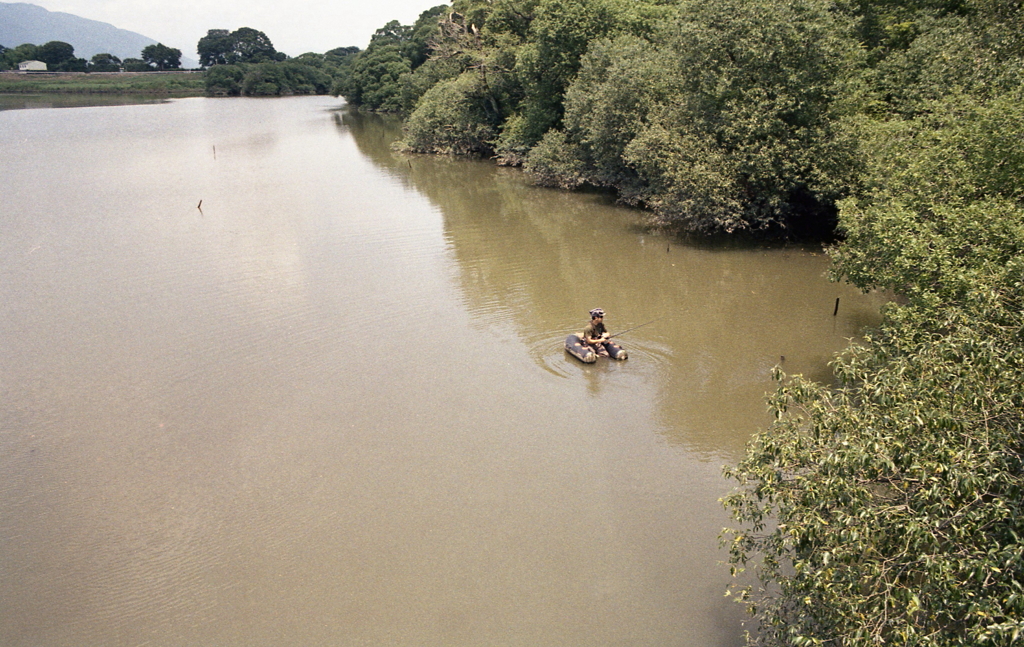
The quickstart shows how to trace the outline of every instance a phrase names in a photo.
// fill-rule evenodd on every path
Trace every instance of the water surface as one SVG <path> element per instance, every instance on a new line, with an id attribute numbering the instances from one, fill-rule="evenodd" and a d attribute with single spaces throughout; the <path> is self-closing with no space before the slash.
<path id="1" fill-rule="evenodd" d="M 643 232 L 636 214 L 599 197 L 533 188 L 519 172 L 482 162 L 394 154 L 394 123 L 339 111 L 337 99 L 309 97 L 272 100 L 183 99 L 160 104 L 0 112 L 4 188 L 0 202 L 0 644 L 10 647 L 168 645 L 522 645 L 739 646 L 743 613 L 721 595 L 728 580 L 716 538 L 728 519 L 716 500 L 731 487 L 719 474 L 767 419 L 763 398 L 773 366 L 827 380 L 827 359 L 876 319 L 879 300 L 827 282 L 820 250 L 682 244 Z M 566 354 L 560 344 L 599 305 L 612 332 L 659 317 L 659 321 L 622 337 L 631 359 L 585 366 Z"/>
<path id="2" fill-rule="evenodd" d="M 141 95 L 133 94 L 121 95 L 57 93 L 47 94 L 38 94 L 21 93 L 17 94 L 0 94 L 0 111 L 7 110 L 113 106 L 161 103 L 168 100 L 166 95 Z"/>

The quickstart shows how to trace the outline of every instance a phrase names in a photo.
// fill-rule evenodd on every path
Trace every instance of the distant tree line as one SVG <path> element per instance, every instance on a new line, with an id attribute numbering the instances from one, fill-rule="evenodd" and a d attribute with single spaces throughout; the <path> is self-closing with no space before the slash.
<path id="1" fill-rule="evenodd" d="M 360 51 L 358 47 L 340 47 L 321 54 L 309 52 L 293 58 L 277 51 L 266 34 L 253 28 L 243 27 L 237 30 L 212 29 L 196 44 L 201 66 L 206 69 L 205 79 L 206 93 L 212 96 L 270 96 L 300 94 L 329 94 L 341 79 L 347 77 L 347 69 Z M 181 69 L 181 51 L 159 43 L 143 48 L 140 58 L 121 59 L 109 53 L 95 54 L 90 62 L 74 56 L 74 48 L 68 43 L 53 41 L 40 46 L 27 43 L 11 49 L 0 46 L 0 69 L 17 69 L 19 63 L 28 60 L 39 60 L 46 63 L 49 71 L 98 72 L 137 72 Z"/>
<path id="2" fill-rule="evenodd" d="M 324 54 L 310 52 L 291 59 L 275 49 L 271 41 L 263 32 L 248 27 L 244 27 L 232 32 L 222 29 L 211 29 L 198 43 L 197 48 L 202 66 L 206 67 L 206 93 L 215 96 L 271 96 L 301 94 L 328 94 L 351 57 L 360 50 L 356 47 L 344 47 L 331 50 Z"/>
<path id="3" fill-rule="evenodd" d="M 7 48 L 0 45 L 0 70 L 18 69 L 20 63 L 30 60 L 36 60 L 46 63 L 48 71 L 63 72 L 137 72 L 181 69 L 181 51 L 159 43 L 147 46 L 141 51 L 140 58 L 127 58 L 123 60 L 109 53 L 101 53 L 94 55 L 90 61 L 74 56 L 74 46 L 62 41 L 51 41 L 39 46 L 28 43 L 12 48 Z"/>

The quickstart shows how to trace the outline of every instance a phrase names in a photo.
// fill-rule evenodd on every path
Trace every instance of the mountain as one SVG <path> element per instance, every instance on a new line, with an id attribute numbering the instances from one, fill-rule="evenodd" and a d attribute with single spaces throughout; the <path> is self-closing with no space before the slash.
<path id="1" fill-rule="evenodd" d="M 121 58 L 139 58 L 143 48 L 158 41 L 137 33 L 118 28 L 110 24 L 88 19 L 62 12 L 52 12 L 35 5 L 24 3 L 0 3 L 0 45 L 11 48 L 27 42 L 38 45 L 55 40 L 71 44 L 75 49 L 75 56 L 88 60 L 97 53 L 109 53 Z M 182 57 L 182 68 L 198 67 L 198 61 Z"/>

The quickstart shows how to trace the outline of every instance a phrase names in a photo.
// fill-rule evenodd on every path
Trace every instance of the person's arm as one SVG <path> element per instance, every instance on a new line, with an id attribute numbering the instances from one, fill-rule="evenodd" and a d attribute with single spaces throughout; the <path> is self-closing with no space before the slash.
<path id="1" fill-rule="evenodd" d="M 594 336 L 595 330 L 593 326 L 588 326 L 584 332 L 585 340 L 587 343 L 594 344 L 602 343 L 607 340 L 608 335 L 607 331 L 598 336 Z"/>

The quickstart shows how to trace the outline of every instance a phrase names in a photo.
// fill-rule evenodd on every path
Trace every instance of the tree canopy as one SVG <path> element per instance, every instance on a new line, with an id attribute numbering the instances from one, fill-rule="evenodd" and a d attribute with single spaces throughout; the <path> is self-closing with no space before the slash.
<path id="1" fill-rule="evenodd" d="M 181 50 L 164 46 L 161 42 L 144 48 L 141 53 L 142 60 L 156 69 L 161 70 L 180 69 Z"/>
<path id="2" fill-rule="evenodd" d="M 269 38 L 262 32 L 246 26 L 233 32 L 221 29 L 211 29 L 198 43 L 201 64 L 208 69 L 205 76 L 206 94 L 213 96 L 274 96 L 300 94 L 327 94 L 346 73 L 354 56 L 360 51 L 358 47 L 339 47 L 325 53 L 307 52 L 290 60 L 284 53 L 275 50 Z"/>
<path id="3" fill-rule="evenodd" d="M 109 53 L 98 53 L 93 56 L 90 62 L 89 70 L 97 72 L 115 72 L 120 71 L 122 62 L 119 58 Z"/>
<path id="4" fill-rule="evenodd" d="M 197 48 L 200 58 L 200 64 L 205 67 L 221 64 L 256 63 L 285 60 L 286 55 L 276 51 L 270 39 L 261 31 L 247 27 L 243 27 L 233 32 L 222 29 L 212 29 L 198 41 Z"/>
<path id="5" fill-rule="evenodd" d="M 126 72 L 146 72 L 153 71 L 154 68 L 146 61 L 145 61 L 140 58 L 129 57 L 124 59 L 122 62 L 122 69 Z"/>
<path id="6" fill-rule="evenodd" d="M 309 55 L 282 62 L 275 61 L 253 64 L 215 65 L 206 71 L 206 93 L 213 96 L 274 96 L 304 94 L 329 94 L 334 81 L 330 73 L 322 68 L 322 61 L 311 61 Z"/>
<path id="7" fill-rule="evenodd" d="M 234 51 L 234 43 L 229 31 L 224 29 L 212 29 L 198 41 L 197 48 L 200 64 L 205 67 L 228 64 L 228 54 Z"/>
<path id="8" fill-rule="evenodd" d="M 1024 462 L 1024 414 L 1022 341 L 1024 302 L 1024 115 L 1018 97 L 979 102 L 958 97 L 927 104 L 928 114 L 910 120 L 868 124 L 871 190 L 841 203 L 840 221 L 847 239 L 833 250 L 835 273 L 862 287 L 893 289 L 905 302 L 889 306 L 883 327 L 834 362 L 838 389 L 796 378 L 785 380 L 771 403 L 778 422 L 751 442 L 746 459 L 730 472 L 741 485 L 725 502 L 744 526 L 730 534 L 734 565 L 755 565 L 764 585 L 760 591 L 741 591 L 761 620 L 759 643 L 773 645 L 1006 645 L 1016 643 L 1024 624 L 1024 600 L 1020 594 L 1024 573 Z"/>
<path id="9" fill-rule="evenodd" d="M 397 21 L 390 22 L 375 32 L 366 50 L 353 54 L 350 62 L 335 87 L 335 93 L 343 95 L 350 104 L 373 110 L 389 112 L 402 112 L 416 99 L 409 96 L 411 89 L 409 82 L 410 74 L 426 61 L 430 41 L 438 31 L 438 18 L 447 11 L 446 5 L 440 5 L 422 12 L 414 26 L 402 25 Z"/>
<path id="10" fill-rule="evenodd" d="M 865 44 L 866 63 L 845 87 L 846 128 L 856 136 L 861 165 L 855 187 L 838 205 L 842 243 L 832 248 L 833 274 L 865 289 L 888 289 L 901 298 L 887 308 L 882 326 L 833 362 L 836 386 L 816 384 L 799 377 L 785 378 L 771 402 L 777 421 L 752 441 L 745 459 L 729 471 L 740 486 L 724 500 L 741 526 L 728 534 L 734 567 L 754 566 L 762 586 L 738 591 L 761 622 L 755 642 L 768 645 L 1011 645 L 1024 637 L 1024 511 L 1021 496 L 1024 485 L 1024 399 L 1019 385 L 1024 377 L 1024 142 L 1021 7 L 1004 3 L 964 2 L 902 6 L 869 5 L 858 28 Z"/>
<path id="11" fill-rule="evenodd" d="M 0 54 L 0 66 L 3 69 L 17 69 L 20 62 L 28 60 L 38 60 L 38 46 L 30 43 L 25 43 L 12 48 L 5 48 Z"/>
<path id="12" fill-rule="evenodd" d="M 71 44 L 61 41 L 50 41 L 41 45 L 26 43 L 10 49 L 4 48 L 0 55 L 0 69 L 17 69 L 20 62 L 28 60 L 38 60 L 46 63 L 49 71 L 78 72 L 87 71 L 88 62 L 74 56 L 74 48 Z"/>
<path id="13" fill-rule="evenodd" d="M 47 63 L 50 69 L 54 69 L 65 62 L 74 58 L 74 48 L 71 44 L 60 41 L 50 41 L 38 47 L 35 54 L 36 58 L 41 61 Z"/>

